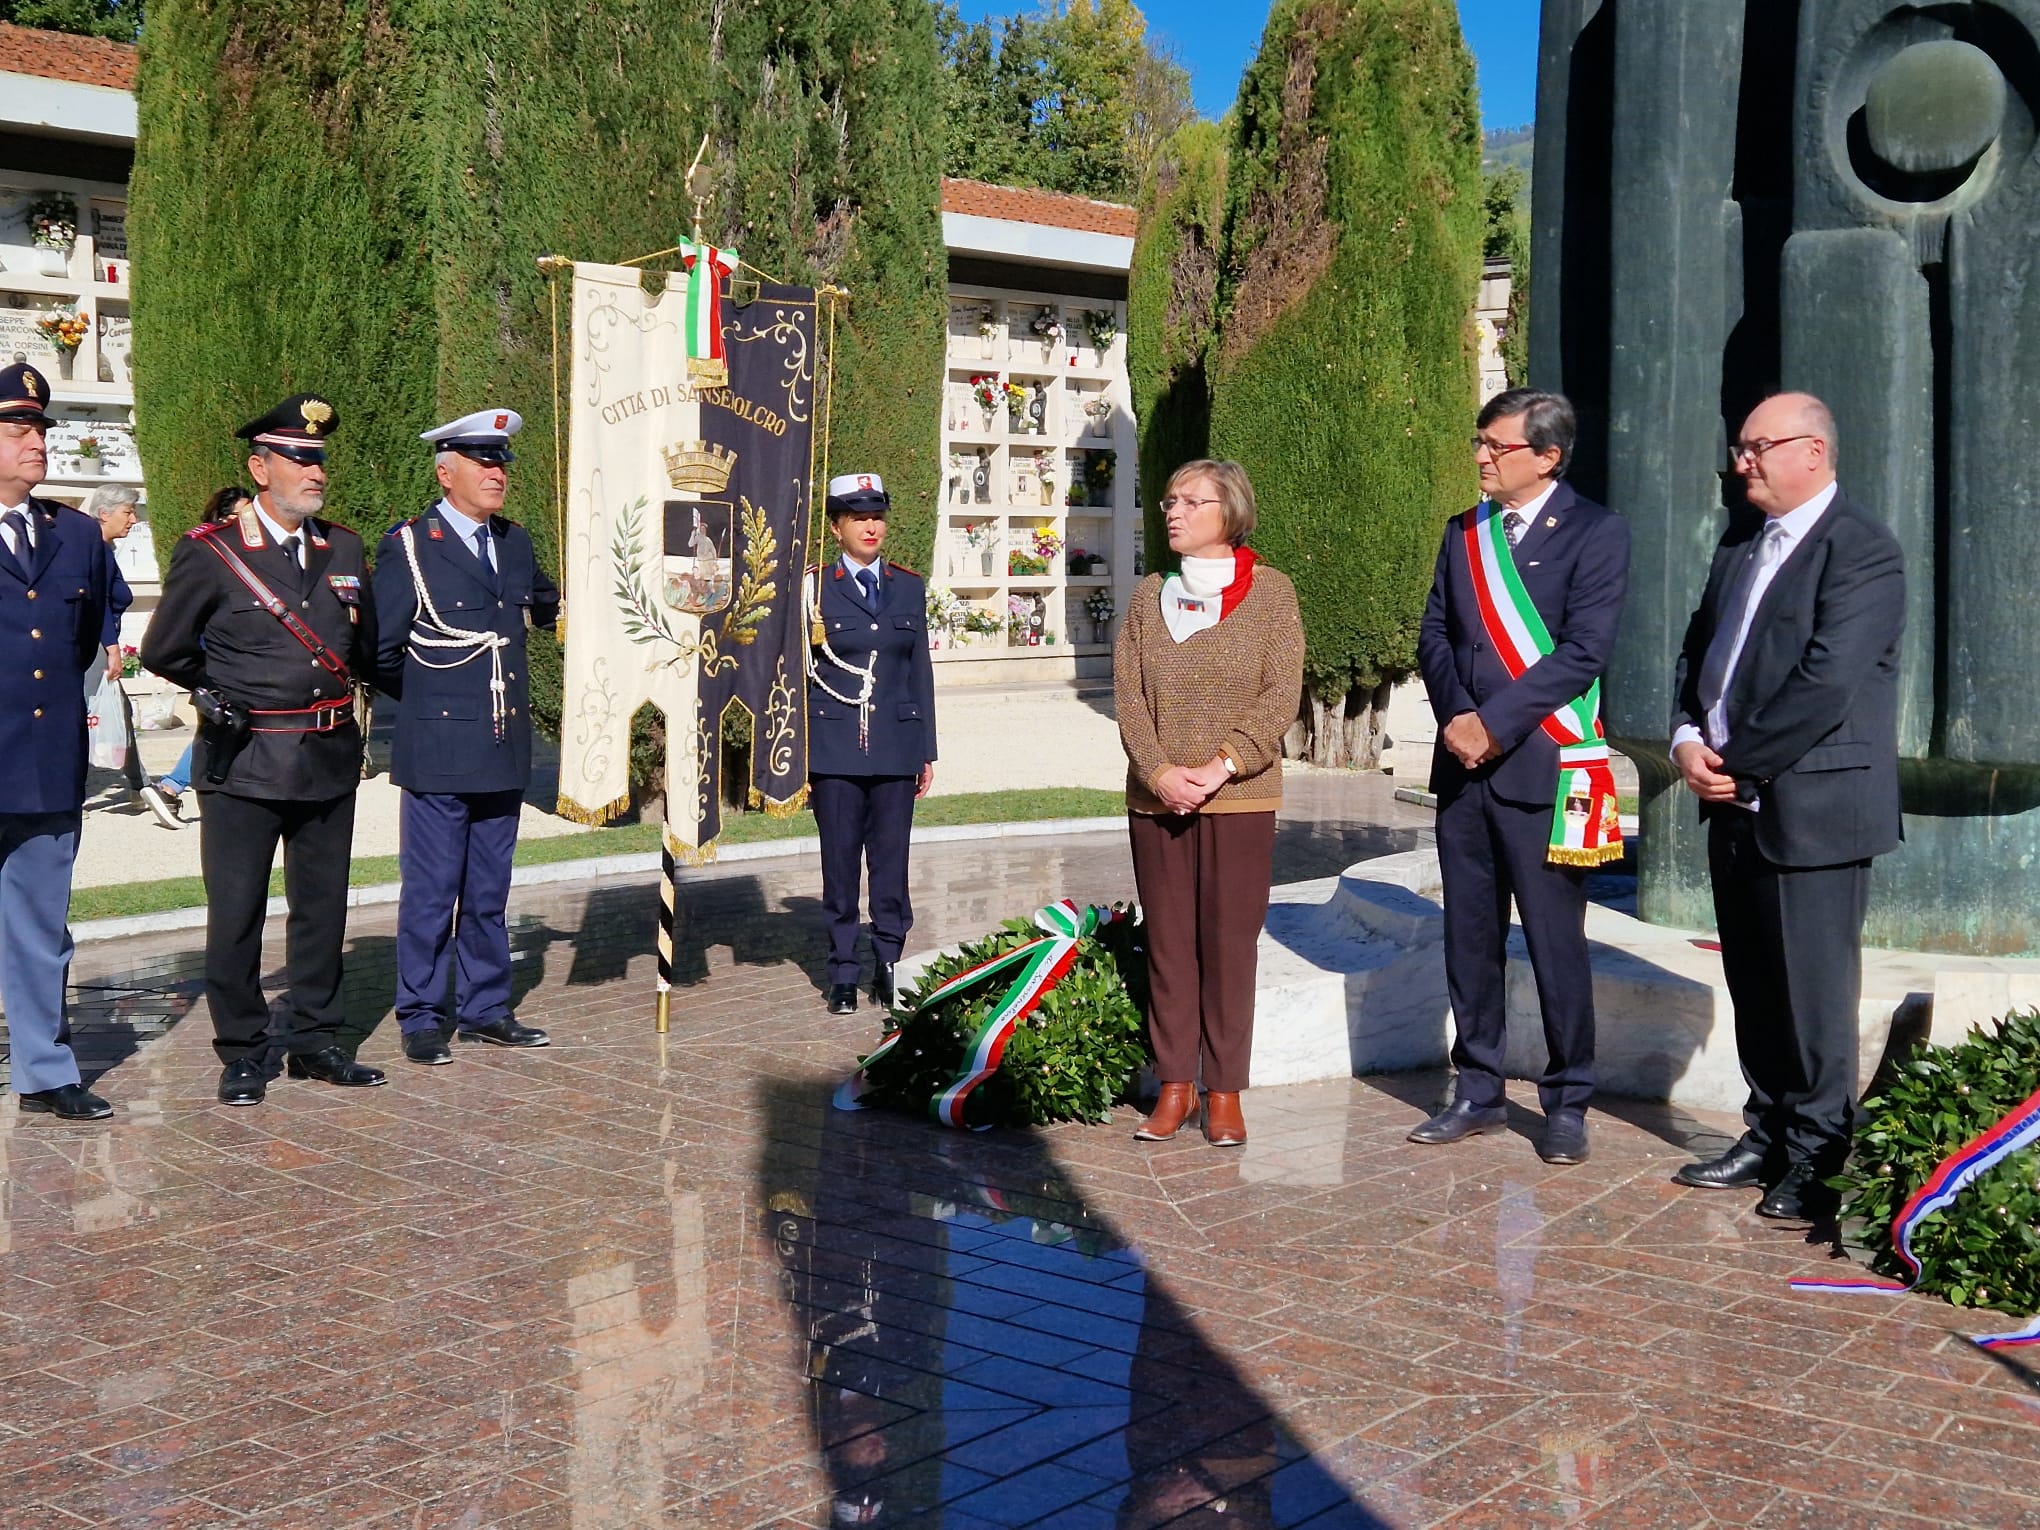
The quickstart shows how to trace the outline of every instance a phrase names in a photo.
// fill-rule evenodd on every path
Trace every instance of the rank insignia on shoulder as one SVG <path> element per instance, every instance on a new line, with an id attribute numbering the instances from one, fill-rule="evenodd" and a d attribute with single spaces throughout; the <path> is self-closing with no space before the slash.
<path id="1" fill-rule="evenodd" d="M 435 541 L 440 541 L 444 539 L 444 532 L 438 517 L 429 517 L 426 522 L 428 539 Z"/>
<path id="2" fill-rule="evenodd" d="M 313 547 L 322 550 L 327 549 L 329 545 L 327 539 L 308 521 L 306 527 L 306 534 Z"/>
<path id="3" fill-rule="evenodd" d="M 264 546 L 263 530 L 252 500 L 244 503 L 237 513 L 236 519 L 241 540 L 245 549 L 258 550 Z"/>
<path id="4" fill-rule="evenodd" d="M 893 560 L 887 560 L 888 567 L 898 572 L 911 575 L 917 578 L 921 577 L 919 572 L 905 565 Z"/>

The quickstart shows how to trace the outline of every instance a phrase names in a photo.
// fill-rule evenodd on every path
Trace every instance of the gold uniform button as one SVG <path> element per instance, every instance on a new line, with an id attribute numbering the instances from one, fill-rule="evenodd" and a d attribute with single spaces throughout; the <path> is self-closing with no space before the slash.
<path id="1" fill-rule="evenodd" d="M 32 589 L 27 592 L 27 599 L 34 600 L 38 598 L 38 592 Z"/>
<path id="2" fill-rule="evenodd" d="M 40 719 L 44 714 L 42 708 L 35 708 L 33 714 L 35 718 Z"/>
<path id="3" fill-rule="evenodd" d="M 32 628 L 30 635 L 32 639 L 39 640 L 42 635 L 39 628 Z"/>
<path id="4" fill-rule="evenodd" d="M 39 680 L 44 678 L 45 672 L 41 669 L 37 669 L 33 671 L 33 678 Z"/>

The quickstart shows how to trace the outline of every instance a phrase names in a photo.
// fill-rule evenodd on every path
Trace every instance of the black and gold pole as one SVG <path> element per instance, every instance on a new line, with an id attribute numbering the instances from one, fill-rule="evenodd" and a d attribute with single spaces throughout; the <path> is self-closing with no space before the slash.
<path id="1" fill-rule="evenodd" d="M 661 901 L 657 947 L 656 1033 L 664 1037 L 669 1031 L 677 900 L 677 862 L 662 833 L 662 860 Z"/>

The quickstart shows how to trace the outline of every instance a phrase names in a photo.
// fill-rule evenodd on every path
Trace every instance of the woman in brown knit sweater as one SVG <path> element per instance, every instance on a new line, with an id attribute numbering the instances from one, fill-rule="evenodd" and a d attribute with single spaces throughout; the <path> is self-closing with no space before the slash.
<path id="1" fill-rule="evenodd" d="M 1167 1141 L 1196 1112 L 1199 1066 L 1205 1086 L 1204 1134 L 1213 1145 L 1241 1145 L 1247 1138 L 1238 1093 L 1246 1086 L 1255 1006 L 1257 943 L 1268 908 L 1276 811 L 1281 801 L 1280 739 L 1298 715 L 1305 644 L 1294 586 L 1243 545 L 1256 523 L 1255 492 L 1239 464 L 1198 459 L 1175 470 L 1161 500 L 1171 548 L 1183 560 L 1180 575 L 1150 574 L 1135 590 L 1115 650 L 1115 705 L 1129 765 L 1127 796 L 1136 884 L 1145 919 L 1151 990 L 1149 1024 L 1162 1092 L 1137 1138 Z"/>

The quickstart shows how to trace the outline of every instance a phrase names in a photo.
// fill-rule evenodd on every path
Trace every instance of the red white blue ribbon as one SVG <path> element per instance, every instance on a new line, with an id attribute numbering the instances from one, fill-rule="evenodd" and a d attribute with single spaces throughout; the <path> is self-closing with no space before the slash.
<path id="1" fill-rule="evenodd" d="M 955 1080 L 930 1100 L 930 1114 L 943 1125 L 965 1128 L 965 1105 L 970 1094 L 996 1073 L 1015 1027 L 1073 967 L 1080 942 L 1102 925 L 1125 917 L 1124 912 L 1091 905 L 1082 909 L 1066 898 L 1038 910 L 1033 920 L 1047 935 L 972 967 L 919 998 L 916 1015 L 999 974 L 1018 969 L 1014 978 L 967 1046 L 964 1064 Z M 833 1101 L 837 1109 L 861 1109 L 861 1097 L 870 1089 L 865 1072 L 898 1044 L 905 1031 L 903 1026 L 889 1033 L 837 1091 Z"/>
<path id="2" fill-rule="evenodd" d="M 2023 1148 L 2040 1144 L 2040 1089 L 2036 1091 L 1991 1128 L 1941 1161 L 1899 1212 L 1890 1229 L 1895 1252 L 1912 1274 L 1903 1285 L 1864 1280 L 1795 1279 L 1791 1284 L 1793 1290 L 1855 1295 L 1901 1295 L 1915 1288 L 1923 1269 L 1909 1246 L 1918 1224 L 1928 1215 L 1947 1209 L 1976 1178 Z M 2009 1332 L 1975 1336 L 1971 1342 L 1990 1350 L 2040 1343 L 2040 1315 L 2023 1327 Z"/>

